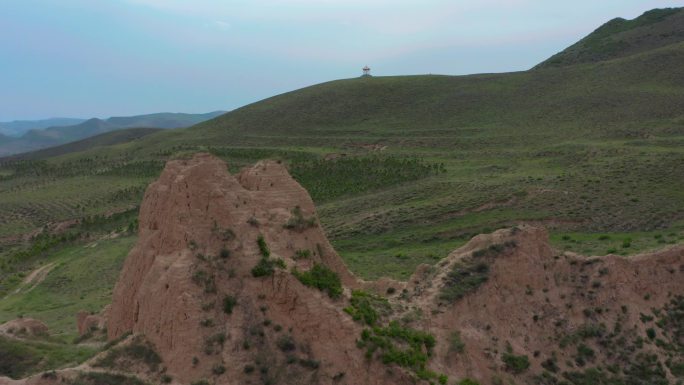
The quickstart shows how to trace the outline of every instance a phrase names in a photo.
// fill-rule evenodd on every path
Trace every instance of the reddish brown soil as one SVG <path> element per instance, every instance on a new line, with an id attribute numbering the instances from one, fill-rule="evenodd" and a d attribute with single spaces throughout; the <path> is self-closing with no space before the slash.
<path id="1" fill-rule="evenodd" d="M 0 334 L 12 337 L 19 338 L 46 337 L 49 333 L 48 327 L 42 322 L 38 320 L 30 318 L 18 318 L 0 325 Z"/>

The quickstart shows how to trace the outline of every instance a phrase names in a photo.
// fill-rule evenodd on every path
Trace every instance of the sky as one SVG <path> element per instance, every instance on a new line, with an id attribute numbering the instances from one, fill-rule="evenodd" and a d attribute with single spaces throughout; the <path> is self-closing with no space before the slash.
<path id="1" fill-rule="evenodd" d="M 101 118 L 159 112 L 203 112 L 232 109 L 287 91 L 327 81 L 359 76 L 364 65 L 370 66 L 374 75 L 446 74 L 451 75 L 526 70 L 566 47 L 614 17 L 633 18 L 652 8 L 684 6 L 684 0 L 588 0 L 560 1 L 538 0 L 121 0 L 0 0 L 0 121 L 57 117 Z"/>

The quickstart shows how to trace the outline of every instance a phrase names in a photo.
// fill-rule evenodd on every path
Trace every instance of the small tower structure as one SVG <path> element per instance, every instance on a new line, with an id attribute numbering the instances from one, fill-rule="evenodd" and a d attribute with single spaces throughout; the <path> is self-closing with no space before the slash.
<path id="1" fill-rule="evenodd" d="M 362 77 L 368 77 L 373 76 L 370 73 L 371 69 L 367 65 L 362 68 L 363 73 Z"/>

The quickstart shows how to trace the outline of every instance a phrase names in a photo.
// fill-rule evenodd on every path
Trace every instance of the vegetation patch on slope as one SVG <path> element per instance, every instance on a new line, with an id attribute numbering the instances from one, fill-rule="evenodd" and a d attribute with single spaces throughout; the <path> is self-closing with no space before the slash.
<path id="1" fill-rule="evenodd" d="M 98 351 L 94 348 L 61 343 L 57 341 L 35 341 L 10 339 L 5 337 L 0 336 L 0 375 L 16 379 L 22 378 L 39 372 L 61 368 L 79 364 L 93 356 Z"/>
<path id="2" fill-rule="evenodd" d="M 339 298 L 342 294 L 343 290 L 339 275 L 330 269 L 323 265 L 316 263 L 309 271 L 299 272 L 297 269 L 293 270 L 293 275 L 301 282 L 305 285 L 310 287 L 314 287 L 322 291 L 326 292 L 329 297 L 335 299 Z"/>

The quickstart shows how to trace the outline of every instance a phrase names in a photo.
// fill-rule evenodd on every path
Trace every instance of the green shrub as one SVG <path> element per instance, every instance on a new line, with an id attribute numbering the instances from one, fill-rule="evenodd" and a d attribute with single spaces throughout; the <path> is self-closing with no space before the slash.
<path id="1" fill-rule="evenodd" d="M 429 356 L 436 343 L 436 339 L 431 334 L 406 327 L 402 327 L 398 322 L 392 321 L 385 327 L 381 327 L 375 326 L 369 329 L 363 330 L 358 346 L 366 349 L 366 357 L 370 359 L 378 352 L 381 360 L 384 364 L 396 364 L 402 367 L 411 369 L 419 375 L 419 377 L 433 373 L 426 370 L 426 364 Z"/>
<path id="2" fill-rule="evenodd" d="M 465 378 L 457 383 L 459 385 L 480 385 L 479 382 L 469 378 Z"/>
<path id="3" fill-rule="evenodd" d="M 225 259 L 229 258 L 230 256 L 230 250 L 224 247 L 220 250 L 219 254 L 220 258 Z"/>
<path id="4" fill-rule="evenodd" d="M 273 275 L 276 267 L 285 268 L 285 262 L 281 259 L 277 259 L 262 257 L 255 267 L 250 271 L 254 277 L 260 277 Z"/>
<path id="5" fill-rule="evenodd" d="M 262 257 L 266 258 L 270 257 L 270 250 L 263 236 L 264 235 L 259 235 L 257 241 L 258 246 Z"/>
<path id="6" fill-rule="evenodd" d="M 476 263 L 472 261 L 462 261 L 454 264 L 444 281 L 444 285 L 441 290 L 440 298 L 448 302 L 454 302 L 462 298 L 469 293 L 475 290 L 481 285 L 486 282 L 488 278 L 489 268 L 487 264 L 483 262 Z"/>
<path id="7" fill-rule="evenodd" d="M 223 299 L 223 309 L 224 313 L 228 314 L 232 314 L 233 309 L 237 303 L 237 301 L 235 297 L 230 295 L 226 295 Z"/>
<path id="8" fill-rule="evenodd" d="M 290 352 L 295 350 L 296 348 L 295 342 L 291 335 L 287 334 L 288 335 L 283 335 L 277 340 L 276 344 L 279 349 L 284 352 Z"/>
<path id="9" fill-rule="evenodd" d="M 530 364 L 528 357 L 525 355 L 515 355 L 509 352 L 505 352 L 502 357 L 502 360 L 506 366 L 506 368 L 516 374 L 521 373 L 525 371 L 529 368 Z"/>
<path id="10" fill-rule="evenodd" d="M 300 207 L 296 206 L 292 211 L 292 216 L 284 226 L 284 228 L 291 230 L 302 231 L 308 228 L 314 227 L 316 225 L 316 221 L 314 217 L 308 218 L 304 218 L 303 214 Z"/>
<path id="11" fill-rule="evenodd" d="M 586 362 L 588 360 L 593 360 L 595 355 L 594 350 L 584 344 L 581 344 L 577 346 L 577 354 L 575 360 L 578 365 L 579 366 L 583 366 Z"/>
<path id="12" fill-rule="evenodd" d="M 226 369 L 224 365 L 218 364 L 216 365 L 214 365 L 212 369 L 213 374 L 218 375 L 225 373 Z"/>
<path id="13" fill-rule="evenodd" d="M 308 368 L 312 370 L 318 369 L 320 365 L 320 362 L 312 359 L 300 359 L 299 362 L 300 365 L 306 368 Z"/>
<path id="14" fill-rule="evenodd" d="M 299 273 L 296 269 L 292 272 L 297 279 L 305 285 L 311 287 L 315 287 L 318 289 L 327 293 L 329 297 L 335 299 L 340 297 L 343 291 L 339 275 L 325 266 L 317 263 L 315 263 L 313 267 L 308 271 Z"/>
<path id="15" fill-rule="evenodd" d="M 304 250 L 296 250 L 294 259 L 307 259 L 311 257 L 311 251 L 307 249 L 302 249 Z"/>
<path id="16" fill-rule="evenodd" d="M 344 311 L 350 315 L 356 321 L 358 321 L 370 326 L 374 326 L 380 317 L 380 314 L 377 309 L 379 309 L 384 312 L 388 312 L 390 309 L 390 304 L 386 299 L 360 290 L 353 290 L 350 302 L 350 306 L 345 308 Z"/>

